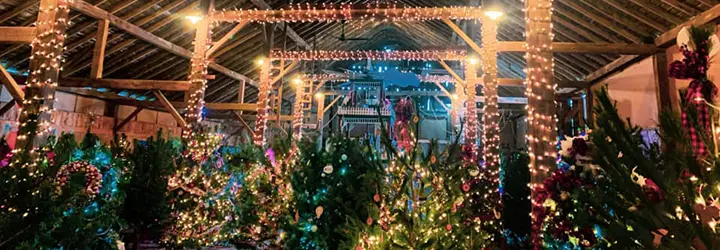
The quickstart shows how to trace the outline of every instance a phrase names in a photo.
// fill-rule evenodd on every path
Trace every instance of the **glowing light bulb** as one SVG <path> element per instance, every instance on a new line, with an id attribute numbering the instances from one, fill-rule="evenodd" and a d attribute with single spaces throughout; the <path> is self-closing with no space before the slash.
<path id="1" fill-rule="evenodd" d="M 196 24 L 200 21 L 203 20 L 203 17 L 198 15 L 191 15 L 184 17 L 192 23 L 192 24 Z"/>
<path id="2" fill-rule="evenodd" d="M 491 19 L 494 20 L 496 20 L 503 16 L 505 14 L 501 11 L 497 10 L 488 10 L 483 13 Z"/>

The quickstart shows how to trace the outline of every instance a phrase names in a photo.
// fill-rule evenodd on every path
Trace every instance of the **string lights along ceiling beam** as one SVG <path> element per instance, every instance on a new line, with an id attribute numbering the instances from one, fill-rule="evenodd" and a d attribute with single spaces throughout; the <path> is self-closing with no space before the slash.
<path id="1" fill-rule="evenodd" d="M 366 20 L 389 21 L 418 21 L 439 20 L 445 18 L 456 20 L 479 20 L 485 15 L 480 7 L 399 7 L 394 4 L 381 4 L 377 3 L 363 5 L 362 8 L 355 8 L 351 5 L 332 5 L 324 4 L 319 7 L 307 4 L 302 4 L 294 5 L 287 9 L 271 10 L 241 10 L 219 11 L 212 13 L 210 20 L 217 22 L 238 22 L 243 20 L 247 20 L 253 22 L 270 23 L 283 22 L 329 22 L 347 20 Z"/>
<path id="2" fill-rule="evenodd" d="M 439 59 L 443 60 L 458 61 L 467 59 L 467 53 L 463 50 L 448 50 L 442 51 L 436 50 L 414 51 L 376 51 L 372 50 L 366 51 L 322 51 L 318 50 L 314 51 L 282 51 L 276 50 L 271 52 L 270 56 L 270 60 L 287 60 L 316 61 L 328 61 L 351 60 L 364 60 L 369 59 L 373 60 L 396 61 L 400 60 L 423 61 L 434 61 Z"/>

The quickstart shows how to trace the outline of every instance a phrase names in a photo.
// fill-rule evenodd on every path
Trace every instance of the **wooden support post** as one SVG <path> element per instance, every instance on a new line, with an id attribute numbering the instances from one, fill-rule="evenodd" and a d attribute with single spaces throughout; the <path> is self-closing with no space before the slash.
<path id="1" fill-rule="evenodd" d="M 587 122 L 585 122 L 587 126 L 593 126 L 594 124 L 594 93 L 591 88 L 587 88 L 585 91 L 585 111 L 587 112 L 586 121 Z"/>
<path id="2" fill-rule="evenodd" d="M 327 104 L 323 110 L 323 113 L 329 112 L 327 111 L 334 106 L 342 97 L 343 96 L 336 96 L 328 105 Z"/>
<path id="3" fill-rule="evenodd" d="M 671 85 L 668 75 L 668 69 L 667 56 L 665 52 L 661 52 L 663 53 L 658 53 L 653 56 L 654 70 L 654 77 L 657 84 L 656 89 L 658 110 L 658 114 L 660 114 L 664 111 L 672 111 L 675 107 L 672 102 L 672 97 L 676 88 Z"/>
<path id="4" fill-rule="evenodd" d="M 69 3 L 65 0 L 41 0 L 36 25 L 36 36 L 32 44 L 32 57 L 30 61 L 29 74 L 25 95 L 26 99 L 23 103 L 23 110 L 19 119 L 20 124 L 18 135 L 16 150 L 25 150 L 32 153 L 37 153 L 34 149 L 45 143 L 47 137 L 51 131 L 53 105 L 55 98 L 55 88 L 57 84 L 61 67 L 66 32 L 68 25 Z"/>
<path id="5" fill-rule="evenodd" d="M 292 131 L 294 140 L 293 141 L 293 145 L 302 139 L 302 128 L 304 117 L 304 113 L 302 105 L 302 100 L 304 88 L 305 83 L 299 82 L 294 83 L 295 88 L 295 97 L 293 111 L 294 120 L 292 124 Z M 310 79 L 302 79 L 307 81 Z"/>
<path id="6" fill-rule="evenodd" d="M 475 101 L 477 84 L 478 81 L 477 76 L 477 68 L 479 62 L 475 59 L 471 60 L 464 61 L 465 69 L 465 80 L 466 98 L 460 101 L 465 103 L 465 118 L 464 135 L 465 145 L 470 147 L 474 150 L 477 150 L 478 126 L 479 121 L 477 115 L 477 102 Z"/>
<path id="7" fill-rule="evenodd" d="M 0 64 L 0 81 L 17 103 L 21 104 L 23 102 L 25 94 L 14 79 L 12 75 Z"/>
<path id="8" fill-rule="evenodd" d="M 91 69 L 91 73 L 90 77 L 93 79 L 98 79 L 102 78 L 103 74 L 104 61 L 106 44 L 107 44 L 109 26 L 110 22 L 106 19 L 99 19 L 98 22 L 98 28 L 95 39 L 93 58 Z"/>
<path id="9" fill-rule="evenodd" d="M 271 65 L 271 60 L 265 59 L 261 65 L 260 72 L 260 77 L 257 104 L 257 113 L 255 123 L 255 128 L 253 137 L 253 141 L 256 146 L 266 146 L 265 137 L 265 132 L 267 124 L 267 120 L 270 109 L 270 99 L 269 97 L 272 85 L 270 77 Z"/>
<path id="10" fill-rule="evenodd" d="M 126 125 L 140 113 L 140 112 L 145 109 L 142 107 L 137 107 L 135 110 L 113 128 L 113 132 L 116 133 L 120 130 Z"/>
<path id="11" fill-rule="evenodd" d="M 322 94 L 316 96 L 316 99 L 318 103 L 317 110 L 317 125 L 318 137 L 317 141 L 318 145 L 317 146 L 318 150 L 321 150 L 323 146 L 324 126 L 324 118 L 325 100 L 325 96 Z"/>
<path id="12" fill-rule="evenodd" d="M 498 25 L 497 21 L 486 16 L 483 18 L 482 27 L 482 41 L 484 48 L 483 52 L 481 56 L 483 71 L 483 93 L 485 97 L 485 102 L 483 106 L 483 120 L 484 124 L 483 128 L 483 138 L 484 156 L 486 164 L 486 169 L 491 172 L 489 176 L 497 177 L 499 173 L 500 161 L 499 157 L 500 151 L 500 132 L 498 102 L 498 81 L 497 76 L 498 70 L 497 33 Z"/>
<path id="13" fill-rule="evenodd" d="M 531 179 L 534 186 L 541 185 L 542 181 L 556 168 L 556 159 L 557 153 L 555 147 L 557 139 L 555 116 L 555 90 L 553 86 L 553 56 L 550 50 L 552 39 L 552 0 L 527 0 L 526 5 L 526 23 L 527 55 L 527 74 L 528 120 L 528 133 Z"/>
<path id="14" fill-rule="evenodd" d="M 153 90 L 154 95 L 155 95 L 158 100 L 164 107 L 173 117 L 177 122 L 180 127 L 184 128 L 188 126 L 188 124 L 174 107 L 162 93 L 158 90 Z"/>
<path id="15" fill-rule="evenodd" d="M 245 95 L 246 81 L 242 80 L 244 81 L 240 81 L 240 85 L 238 93 L 238 103 L 244 103 L 245 97 Z"/>
<path id="16" fill-rule="evenodd" d="M 191 84 L 190 88 L 185 95 L 185 99 L 188 104 L 186 118 L 188 125 L 187 129 L 191 131 L 196 131 L 199 127 L 199 123 L 202 119 L 202 112 L 204 105 L 205 90 L 207 82 L 208 67 L 207 56 L 207 47 L 209 39 L 211 39 L 210 32 L 210 20 L 206 16 L 195 25 L 196 31 L 195 33 L 193 53 L 191 59 L 191 63 L 189 77 Z M 207 5 L 201 4 L 201 6 L 209 6 L 209 4 Z M 207 12 L 208 10 L 203 10 Z"/>

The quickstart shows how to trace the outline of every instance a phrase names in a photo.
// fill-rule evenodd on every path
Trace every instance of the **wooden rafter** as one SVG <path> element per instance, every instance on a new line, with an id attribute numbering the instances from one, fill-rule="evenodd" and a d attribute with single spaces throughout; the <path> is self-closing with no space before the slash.
<path id="1" fill-rule="evenodd" d="M 655 40 L 655 45 L 659 47 L 667 47 L 674 44 L 676 37 L 679 32 L 683 27 L 696 26 L 702 26 L 709 23 L 714 21 L 720 18 L 720 3 L 712 8 L 702 13 L 666 32 L 659 36 Z"/>
<path id="2" fill-rule="evenodd" d="M 183 128 L 187 127 L 187 124 L 183 118 L 180 114 L 168 100 L 162 93 L 161 91 L 157 90 L 152 90 L 153 93 L 166 110 L 167 112 L 171 114 L 174 119 L 175 119 L 179 126 Z"/>
<path id="3" fill-rule="evenodd" d="M 95 41 L 91 71 L 91 78 L 98 79 L 103 77 L 103 71 L 105 54 L 105 50 L 107 42 L 109 27 L 110 22 L 106 19 L 99 19 L 98 22 L 98 29 Z"/>
<path id="4" fill-rule="evenodd" d="M 157 80 L 127 79 L 88 79 L 68 77 L 60 79 L 59 85 L 65 87 L 87 87 L 98 88 L 117 89 L 140 90 L 152 90 L 175 91 L 185 91 L 189 89 L 190 81 L 179 81 Z"/>
<path id="5" fill-rule="evenodd" d="M 136 109 L 124 119 L 121 122 L 114 126 L 113 131 L 116 132 L 120 130 L 128 123 L 133 119 L 143 110 L 144 110 L 144 107 L 136 107 Z"/>
<path id="6" fill-rule="evenodd" d="M 2 116 L 10 110 L 15 106 L 17 102 L 13 99 L 8 102 L 2 105 L 2 107 L 0 107 L 0 117 Z"/>
<path id="7" fill-rule="evenodd" d="M 301 47 L 306 48 L 304 49 L 310 50 L 312 47 L 290 27 L 289 28 L 288 26 L 286 31 L 289 37 L 297 44 Z M 265 10 L 270 10 L 273 8 L 263 0 L 250 0 L 251 2 L 259 8 Z"/>
<path id="8" fill-rule="evenodd" d="M 20 88 L 15 80 L 9 72 L 1 65 L 0 66 L 0 81 L 5 87 L 13 98 L 17 103 L 22 103 L 25 98 L 25 94 L 22 89 L 23 88 Z"/>
<path id="9" fill-rule="evenodd" d="M 26 44 L 30 44 L 35 37 L 35 27 L 18 27 L 0 26 L 0 43 L 11 43 Z"/>
<path id="10" fill-rule="evenodd" d="M 94 18 L 109 20 L 112 25 L 142 40 L 174 54 L 188 59 L 192 57 L 192 52 L 187 50 L 153 34 L 129 22 L 81 0 L 76 0 L 71 3 L 72 8 Z M 247 77 L 224 67 L 216 63 L 210 63 L 209 67 L 232 78 L 239 80 L 244 80 L 250 83 L 255 84 L 254 80 Z"/>
<path id="11" fill-rule="evenodd" d="M 215 52 L 220 48 L 228 41 L 233 38 L 235 34 L 236 34 L 244 27 L 245 27 L 248 22 L 244 21 L 246 22 L 241 22 L 235 25 L 234 28 L 227 33 L 219 40 L 213 43 L 213 45 L 207 52 L 208 57 L 212 57 Z"/>
<path id="12" fill-rule="evenodd" d="M 599 54 L 654 54 L 660 51 L 654 44 L 638 44 L 616 43 L 582 43 L 560 42 L 552 42 L 552 51 L 555 53 L 568 53 Z M 516 41 L 498 42 L 498 52 L 526 52 L 525 43 L 526 42 Z"/>

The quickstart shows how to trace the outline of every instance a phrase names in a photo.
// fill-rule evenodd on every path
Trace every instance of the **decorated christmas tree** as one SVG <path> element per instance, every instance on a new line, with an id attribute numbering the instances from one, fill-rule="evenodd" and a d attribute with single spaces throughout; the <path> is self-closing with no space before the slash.
<path id="1" fill-rule="evenodd" d="M 0 223 L 4 225 L 0 231 L 0 249 L 115 249 L 119 246 L 117 242 L 119 238 L 118 231 L 122 228 L 123 222 L 116 214 L 122 203 L 122 194 L 117 187 L 122 167 L 122 161 L 114 158 L 109 148 L 101 144 L 95 135 L 87 133 L 80 145 L 76 144 L 74 135 L 68 134 L 61 136 L 57 141 L 52 136 L 42 148 L 39 159 L 29 160 L 28 155 L 21 153 L 12 157 L 3 141 L 4 156 L 0 170 L 0 179 L 6 183 L 1 187 Z M 34 162 L 31 168 L 29 162 Z"/>

